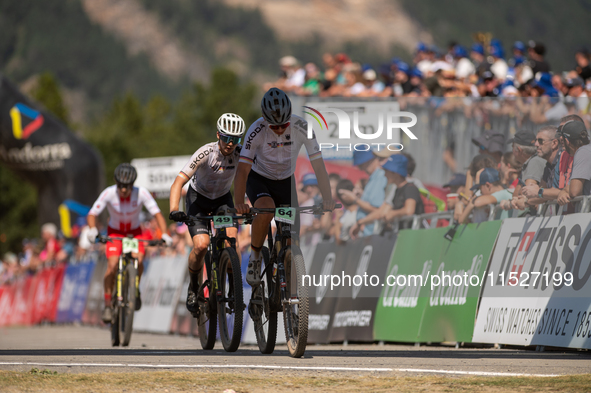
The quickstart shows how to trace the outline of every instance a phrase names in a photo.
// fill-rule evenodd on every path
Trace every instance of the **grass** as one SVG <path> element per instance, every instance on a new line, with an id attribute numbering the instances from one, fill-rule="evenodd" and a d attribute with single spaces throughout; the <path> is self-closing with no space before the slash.
<path id="1" fill-rule="evenodd" d="M 300 391 L 379 392 L 400 391 L 469 392 L 473 391 L 490 392 L 555 392 L 578 392 L 589 391 L 591 384 L 591 374 L 547 378 L 539 377 L 446 377 L 429 375 L 408 377 L 379 374 L 361 374 L 353 376 L 338 373 L 320 374 L 309 372 L 244 371 L 236 372 L 196 372 L 174 371 L 111 373 L 57 373 L 53 370 L 33 369 L 27 372 L 9 371 L 0 371 L 0 392 L 151 392 L 156 391 L 164 393 L 198 391 L 222 392 L 228 388 L 238 392 L 287 392 Z"/>

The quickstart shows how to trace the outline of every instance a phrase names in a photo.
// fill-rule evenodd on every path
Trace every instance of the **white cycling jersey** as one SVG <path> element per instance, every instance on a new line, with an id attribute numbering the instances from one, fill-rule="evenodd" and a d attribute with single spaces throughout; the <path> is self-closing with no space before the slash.
<path id="1" fill-rule="evenodd" d="M 97 216 L 107 207 L 109 214 L 109 227 L 122 232 L 128 232 L 140 227 L 140 214 L 143 204 L 151 215 L 156 215 L 160 210 L 155 200 L 146 188 L 142 187 L 134 187 L 129 197 L 121 199 L 117 191 L 117 186 L 113 185 L 105 189 L 96 200 L 88 214 Z"/>
<path id="2" fill-rule="evenodd" d="M 189 161 L 183 168 L 179 174 L 179 176 L 191 179 L 191 187 L 200 194 L 210 199 L 215 199 L 227 194 L 230 190 L 236 171 L 238 162 L 240 157 L 241 145 L 238 145 L 231 155 L 225 156 L 220 152 L 218 141 L 204 145 L 194 153 Z"/>
<path id="3" fill-rule="evenodd" d="M 297 156 L 303 144 L 306 148 L 310 161 L 321 158 L 321 152 L 315 136 L 311 139 L 307 139 L 307 121 L 296 115 L 291 115 L 290 124 L 282 135 L 278 135 L 268 128 L 269 124 L 262 116 L 251 125 L 244 139 L 244 145 L 240 158 L 240 162 L 252 164 L 252 170 L 265 177 L 272 180 L 283 180 L 293 175 L 295 171 Z"/>

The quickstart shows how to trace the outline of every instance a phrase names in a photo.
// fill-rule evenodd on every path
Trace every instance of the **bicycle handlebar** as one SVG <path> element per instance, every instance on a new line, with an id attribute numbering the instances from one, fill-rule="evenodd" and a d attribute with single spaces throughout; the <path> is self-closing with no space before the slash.
<path id="1" fill-rule="evenodd" d="M 318 215 L 316 214 L 322 214 L 326 212 L 330 212 L 333 210 L 324 209 L 322 204 L 318 204 L 320 205 L 316 205 L 297 207 L 293 207 L 296 211 L 306 213 Z M 250 209 L 251 213 L 249 214 L 264 213 L 275 213 L 276 208 L 254 208 L 254 207 Z M 341 208 L 343 206 L 340 204 L 335 204 L 335 209 Z"/>
<path id="2" fill-rule="evenodd" d="M 102 243 L 104 244 L 110 241 L 122 241 L 123 237 L 101 236 L 97 236 L 96 242 L 98 243 Z M 150 240 L 134 238 L 140 242 L 148 243 L 149 246 L 158 246 L 165 245 L 165 241 L 162 239 Z M 129 238 L 133 238 L 135 237 L 131 237 Z"/>

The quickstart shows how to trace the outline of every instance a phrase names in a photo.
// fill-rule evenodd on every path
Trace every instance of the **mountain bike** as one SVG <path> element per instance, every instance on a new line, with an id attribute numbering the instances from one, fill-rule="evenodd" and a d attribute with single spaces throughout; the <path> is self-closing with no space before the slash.
<path id="1" fill-rule="evenodd" d="M 202 348 L 206 350 L 213 350 L 216 340 L 217 322 L 219 322 L 220 337 L 224 348 L 227 352 L 234 352 L 239 348 L 242 332 L 244 310 L 242 276 L 239 257 L 236 251 L 236 239 L 227 236 L 226 228 L 232 226 L 235 221 L 244 217 L 221 214 L 223 215 L 207 215 L 189 216 L 181 221 L 190 226 L 197 220 L 207 220 L 210 242 L 205 258 L 205 270 L 206 276 L 201 276 L 199 289 L 196 293 L 199 308 L 198 323 L 198 332 Z M 226 247 L 228 242 L 231 247 Z"/>
<path id="2" fill-rule="evenodd" d="M 273 209 L 265 209 L 251 208 L 251 212 L 244 216 L 273 213 L 277 226 L 277 231 L 274 239 L 270 226 L 267 238 L 268 246 L 262 248 L 261 284 L 253 288 L 248 310 L 254 324 L 255 334 L 260 351 L 265 354 L 271 354 L 274 350 L 277 333 L 277 313 L 282 311 L 287 345 L 290 356 L 297 358 L 303 356 L 307 345 L 309 301 L 308 296 L 308 289 L 303 284 L 303 277 L 306 273 L 304 260 L 300 248 L 291 242 L 291 227 L 295 222 L 296 215 L 301 212 L 320 215 L 328 211 L 323 209 L 322 205 L 301 207 L 280 207 Z M 342 207 L 337 204 L 335 208 Z"/>
<path id="3" fill-rule="evenodd" d="M 119 259 L 116 279 L 114 284 L 112 300 L 113 313 L 111 321 L 111 342 L 112 346 L 128 346 L 131 338 L 136 299 L 139 295 L 139 281 L 138 268 L 139 262 L 137 258 L 132 256 L 132 253 L 137 255 L 140 241 L 146 243 L 150 246 L 156 246 L 165 244 L 163 240 L 147 240 L 135 238 L 131 234 L 126 237 L 115 237 L 99 236 L 97 241 L 101 243 L 106 243 L 109 241 L 118 241 L 122 242 L 122 251 Z M 120 334 L 124 335 L 121 341 Z"/>

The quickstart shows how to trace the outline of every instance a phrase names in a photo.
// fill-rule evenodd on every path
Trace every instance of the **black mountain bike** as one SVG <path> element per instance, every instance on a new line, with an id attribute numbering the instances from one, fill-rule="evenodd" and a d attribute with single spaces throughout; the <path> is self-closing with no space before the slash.
<path id="1" fill-rule="evenodd" d="M 202 349 L 209 350 L 213 349 L 216 341 L 217 322 L 219 321 L 220 336 L 224 349 L 228 352 L 235 352 L 239 347 L 242 333 L 244 308 L 242 276 L 239 257 L 236 251 L 236 239 L 227 236 L 226 228 L 232 226 L 236 220 L 244 218 L 240 216 L 225 215 L 189 216 L 181 221 L 190 226 L 197 220 L 208 220 L 210 243 L 205 258 L 205 268 L 200 278 L 200 287 L 196 292 L 199 309 L 198 322 L 198 331 Z M 231 247 L 225 246 L 227 241 Z M 212 229 L 216 229 L 215 236 Z"/>
<path id="2" fill-rule="evenodd" d="M 112 294 L 112 303 L 113 311 L 111 323 L 111 340 L 112 346 L 128 346 L 131 338 L 136 299 L 139 295 L 139 279 L 138 270 L 139 260 L 131 255 L 138 252 L 139 242 L 148 243 L 149 246 L 156 246 L 165 244 L 163 240 L 147 240 L 134 238 L 132 234 L 125 237 L 110 237 L 100 236 L 97 241 L 101 243 L 106 243 L 109 241 L 118 241 L 122 242 L 122 252 L 119 258 L 117 274 Z M 122 342 L 120 338 L 121 334 L 123 337 Z"/>
<path id="3" fill-rule="evenodd" d="M 281 207 L 274 209 L 263 209 L 251 208 L 251 213 L 244 216 L 273 213 L 277 226 L 277 232 L 274 240 L 270 226 L 267 239 L 269 246 L 262 249 L 261 284 L 253 288 L 249 308 L 249 313 L 253 321 L 257 343 L 261 352 L 267 354 L 273 353 L 276 342 L 277 330 L 277 313 L 282 311 L 287 345 L 290 356 L 298 358 L 303 356 L 307 345 L 309 304 L 308 289 L 303 284 L 303 277 L 306 273 L 304 260 L 300 248 L 294 244 L 289 244 L 291 239 L 291 226 L 295 221 L 296 214 L 301 212 L 320 215 L 327 211 L 321 205 L 302 207 Z M 342 206 L 336 204 L 335 209 Z"/>

